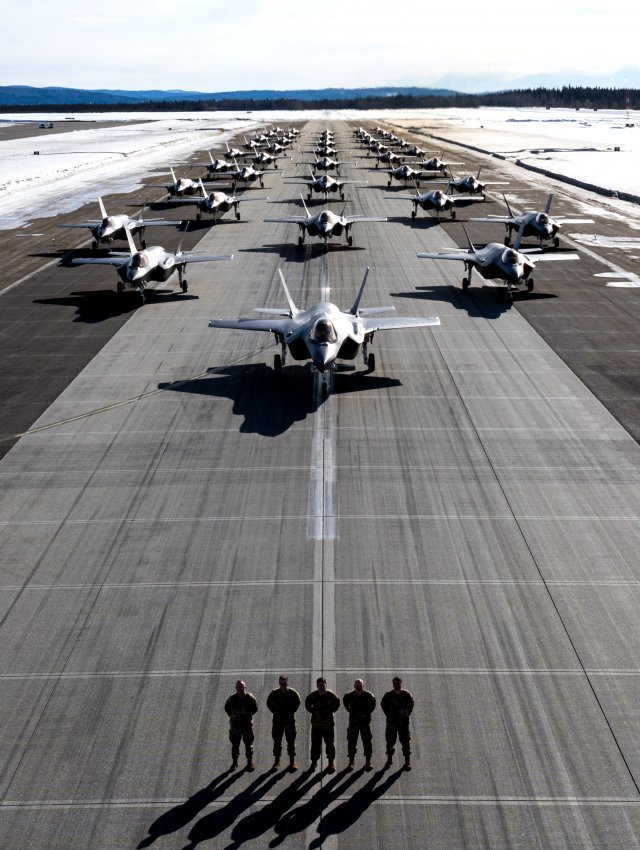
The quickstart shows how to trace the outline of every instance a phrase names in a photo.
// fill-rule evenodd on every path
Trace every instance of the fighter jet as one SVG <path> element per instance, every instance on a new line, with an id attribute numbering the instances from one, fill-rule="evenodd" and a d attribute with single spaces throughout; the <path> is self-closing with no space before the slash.
<path id="1" fill-rule="evenodd" d="M 365 367 L 372 373 L 375 368 L 375 355 L 367 350 L 375 332 L 383 330 L 440 325 L 439 317 L 407 317 L 367 318 L 373 314 L 396 308 L 380 307 L 361 308 L 360 304 L 369 272 L 368 267 L 353 306 L 348 311 L 342 311 L 333 303 L 326 301 L 316 303 L 307 310 L 298 309 L 292 299 L 281 271 L 279 273 L 289 307 L 285 309 L 256 308 L 256 312 L 275 314 L 278 318 L 266 319 L 210 320 L 208 326 L 212 328 L 226 328 L 268 332 L 275 334 L 276 342 L 281 345 L 281 354 L 274 355 L 274 371 L 279 374 L 286 361 L 287 348 L 294 360 L 311 360 L 313 366 L 320 374 L 336 369 L 336 359 L 354 360 L 361 349 Z M 327 383 L 323 381 L 323 394 L 325 398 L 328 391 Z"/>
<path id="2" fill-rule="evenodd" d="M 170 167 L 171 175 L 173 179 L 173 183 L 165 186 L 169 198 L 178 198 L 187 195 L 192 195 L 200 191 L 199 181 L 195 181 L 189 178 L 176 178 L 174 169 Z M 153 187 L 157 186 L 157 184 L 146 184 Z"/>
<path id="3" fill-rule="evenodd" d="M 484 248 L 476 249 L 465 231 L 469 245 L 469 250 L 457 249 L 441 252 L 423 252 L 416 254 L 419 259 L 455 260 L 463 262 L 468 275 L 463 276 L 462 287 L 465 292 L 469 287 L 474 268 L 486 280 L 500 280 L 506 284 L 505 296 L 510 301 L 513 297 L 514 287 L 525 285 L 529 293 L 534 289 L 534 281 L 530 276 L 537 262 L 560 260 L 579 260 L 579 254 L 542 254 L 540 249 L 527 249 L 519 250 L 524 228 L 524 222 L 520 228 L 513 248 L 506 247 L 499 243 L 488 243 Z M 534 260 L 530 255 L 541 254 Z"/>
<path id="4" fill-rule="evenodd" d="M 429 174 L 433 175 L 437 172 L 427 168 L 414 169 L 409 164 L 404 164 L 395 168 L 389 169 L 381 169 L 383 172 L 388 174 L 388 182 L 387 186 L 391 187 L 392 183 L 392 179 L 403 181 L 406 187 L 408 181 L 413 181 L 418 188 L 420 184 L 419 181 L 425 175 Z"/>
<path id="5" fill-rule="evenodd" d="M 180 288 L 185 294 L 189 287 L 183 271 L 188 262 L 203 262 L 233 259 L 233 255 L 218 255 L 199 252 L 181 252 L 181 245 L 175 253 L 170 252 L 159 246 L 151 246 L 140 251 L 136 249 L 130 230 L 125 230 L 130 252 L 111 252 L 108 257 L 76 258 L 70 262 L 74 265 L 114 265 L 119 278 L 116 291 L 121 295 L 127 288 L 136 291 L 142 305 L 145 300 L 145 289 L 150 282 L 165 282 L 177 269 Z"/>
<path id="6" fill-rule="evenodd" d="M 508 216 L 489 216 L 482 218 L 472 218 L 471 221 L 504 222 L 507 232 L 504 242 L 508 247 L 511 240 L 511 235 L 514 230 L 518 231 L 523 226 L 523 237 L 531 236 L 538 239 L 541 249 L 545 240 L 553 239 L 553 244 L 557 249 L 560 241 L 557 235 L 562 224 L 570 224 L 593 223 L 593 219 L 583 218 L 551 217 L 549 214 L 554 193 L 550 193 L 547 200 L 544 211 L 527 211 L 519 215 L 514 215 L 505 196 L 503 195 L 509 214 Z"/>
<path id="7" fill-rule="evenodd" d="M 183 199 L 180 203 L 187 204 L 195 204 L 199 207 L 196 214 L 196 218 L 199 222 L 203 214 L 209 214 L 213 216 L 214 226 L 224 213 L 234 209 L 236 220 L 240 220 L 240 214 L 239 205 L 241 201 L 247 201 L 268 200 L 268 197 L 258 197 L 254 196 L 250 197 L 232 195 L 228 195 L 221 191 L 215 191 L 207 194 L 202 181 L 199 181 L 199 188 L 201 195 L 196 198 Z"/>
<path id="8" fill-rule="evenodd" d="M 390 150 L 386 150 L 385 152 L 376 155 L 376 162 L 375 169 L 379 168 L 380 163 L 386 164 L 397 167 L 402 164 L 405 157 L 401 156 Z"/>
<path id="9" fill-rule="evenodd" d="M 303 246 L 307 234 L 311 236 L 318 236 L 324 242 L 324 252 L 328 251 L 330 239 L 335 236 L 340 236 L 344 233 L 348 245 L 353 246 L 353 238 L 350 233 L 351 228 L 355 222 L 383 222 L 389 220 L 385 217 L 373 217 L 358 215 L 345 215 L 346 203 L 341 213 L 337 214 L 329 210 L 323 210 L 312 216 L 301 195 L 306 215 L 302 216 L 291 216 L 268 218 L 264 219 L 265 222 L 293 223 L 298 224 L 301 234 L 298 239 L 298 245 Z"/>
<path id="10" fill-rule="evenodd" d="M 439 156 L 435 156 L 430 159 L 422 162 L 422 164 L 425 169 L 439 171 L 443 173 L 452 165 L 464 165 L 464 162 L 444 162 Z"/>
<path id="11" fill-rule="evenodd" d="M 248 183 L 252 183 L 258 180 L 261 188 L 264 188 L 263 178 L 265 173 L 264 171 L 254 169 L 251 165 L 245 165 L 239 168 L 236 160 L 234 160 L 235 170 L 228 173 L 228 177 L 232 180 L 232 191 L 234 191 L 238 182 L 243 182 L 246 188 Z"/>
<path id="12" fill-rule="evenodd" d="M 230 148 L 227 142 L 225 142 L 226 150 L 225 156 L 227 160 L 234 160 L 243 156 L 243 152 L 236 148 Z"/>
<path id="13" fill-rule="evenodd" d="M 329 157 L 318 158 L 316 155 L 314 162 L 309 162 L 303 163 L 311 166 L 314 171 L 323 171 L 327 172 L 331 171 L 335 171 L 337 176 L 340 177 L 340 169 L 345 165 L 353 165 L 356 163 L 347 163 L 336 160 Z"/>
<path id="14" fill-rule="evenodd" d="M 451 177 L 450 184 L 451 191 L 460 192 L 464 192 L 470 194 L 480 194 L 484 198 L 487 186 L 508 185 L 508 183 L 501 181 L 480 181 L 480 176 L 482 169 L 482 165 L 478 169 L 476 176 L 470 175 L 466 175 L 457 179 L 450 168 Z"/>
<path id="15" fill-rule="evenodd" d="M 307 200 L 310 201 L 312 197 L 312 192 L 322 194 L 325 200 L 328 200 L 329 193 L 335 194 L 339 194 L 341 200 L 345 201 L 344 190 L 345 185 L 362 185 L 368 181 L 341 181 L 336 179 L 325 173 L 321 176 L 314 176 L 313 172 L 310 168 L 311 179 L 304 182 L 307 187 Z"/>
<path id="16" fill-rule="evenodd" d="M 276 169 L 278 156 L 269 153 L 265 151 L 260 151 L 249 156 L 254 165 L 267 166 L 273 164 L 274 169 Z M 285 156 L 287 154 L 281 154 Z"/>
<path id="17" fill-rule="evenodd" d="M 146 246 L 144 238 L 145 228 L 149 226 L 178 226 L 182 222 L 162 219 L 142 219 L 143 206 L 137 218 L 132 218 L 125 214 L 108 215 L 101 197 L 97 197 L 102 218 L 97 220 L 88 220 L 82 223 L 64 224 L 58 224 L 62 228 L 89 228 L 94 238 L 91 246 L 94 250 L 101 244 L 110 245 L 116 239 L 125 239 L 128 233 L 140 235 L 142 248 Z"/>
<path id="18" fill-rule="evenodd" d="M 197 167 L 206 168 L 209 175 L 212 176 L 219 176 L 229 172 L 237 168 L 237 165 L 224 159 L 214 159 L 210 150 L 209 152 L 210 163 L 195 163 L 190 166 L 193 167 Z"/>
<path id="19" fill-rule="evenodd" d="M 417 191 L 418 187 L 416 186 L 416 195 L 397 195 L 385 196 L 385 199 L 398 200 L 410 200 L 413 205 L 413 210 L 411 214 L 412 219 L 417 218 L 417 211 L 419 207 L 426 211 L 431 210 L 435 212 L 437 221 L 439 222 L 441 214 L 448 211 L 452 220 L 456 218 L 456 211 L 454 207 L 457 203 L 468 202 L 470 201 L 475 202 L 484 200 L 475 196 L 461 196 L 454 198 L 448 194 L 448 185 L 446 190 L 434 189 L 421 194 Z"/>

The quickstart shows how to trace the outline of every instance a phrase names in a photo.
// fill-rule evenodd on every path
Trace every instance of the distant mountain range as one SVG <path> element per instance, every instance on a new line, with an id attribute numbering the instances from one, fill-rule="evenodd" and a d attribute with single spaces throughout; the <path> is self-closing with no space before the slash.
<path id="1" fill-rule="evenodd" d="M 472 76 L 456 74 L 448 74 L 435 81 L 434 85 L 444 87 L 466 93 L 480 93 L 541 88 L 555 89 L 565 86 L 625 89 L 640 89 L 640 68 L 626 67 L 610 73 L 596 75 L 575 71 L 567 71 L 563 73 L 547 73 L 510 78 L 478 74 Z"/>
<path id="2" fill-rule="evenodd" d="M 306 101 L 335 100 L 401 95 L 446 97 L 458 93 L 444 88 L 398 87 L 305 89 L 299 90 L 256 90 L 221 92 L 199 92 L 176 90 L 148 90 L 136 91 L 114 90 L 91 90 L 57 87 L 0 86 L 0 107 L 40 105 L 88 104 L 105 105 L 167 101 L 232 100 L 260 100 L 293 99 Z"/>

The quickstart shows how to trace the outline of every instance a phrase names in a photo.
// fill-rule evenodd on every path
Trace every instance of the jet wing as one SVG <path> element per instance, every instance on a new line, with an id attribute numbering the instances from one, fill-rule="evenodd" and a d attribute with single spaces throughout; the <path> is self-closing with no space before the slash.
<path id="1" fill-rule="evenodd" d="M 419 327 L 440 325 L 440 321 L 439 317 L 427 317 L 423 318 L 415 317 L 397 317 L 369 318 L 359 318 L 359 321 L 365 333 L 375 332 L 380 330 L 399 329 L 414 327 Z"/>
<path id="2" fill-rule="evenodd" d="M 419 252 L 415 255 L 421 259 L 427 258 L 439 260 L 456 260 L 463 261 L 475 258 L 475 254 L 462 250 L 458 252 Z"/>
<path id="3" fill-rule="evenodd" d="M 93 227 L 101 224 L 103 220 L 89 220 L 82 223 L 58 224 L 58 227 L 65 228 L 82 228 Z"/>
<path id="4" fill-rule="evenodd" d="M 562 225 L 569 224 L 573 224 L 594 223 L 594 220 L 589 218 L 567 218 L 560 216 L 553 216 L 553 220 Z"/>
<path id="5" fill-rule="evenodd" d="M 580 256 L 575 253 L 566 253 L 562 254 L 548 253 L 540 254 L 536 255 L 533 262 L 537 263 L 542 261 L 549 262 L 553 261 L 579 260 Z M 524 253 L 528 255 L 533 254 L 535 250 L 530 252 L 521 248 L 520 253 Z"/>
<path id="6" fill-rule="evenodd" d="M 221 328 L 245 330 L 262 331 L 277 333 L 285 337 L 292 327 L 291 319 L 249 319 L 227 320 L 210 320 L 208 324 L 209 328 Z"/>
<path id="7" fill-rule="evenodd" d="M 357 222 L 384 222 L 388 221 L 388 217 L 373 217 L 361 215 L 349 215 L 345 216 L 346 220 L 350 223 Z"/>
<path id="8" fill-rule="evenodd" d="M 498 222 L 507 223 L 511 222 L 517 224 L 517 223 L 513 217 L 505 216 L 490 215 L 485 217 L 470 217 L 468 221 L 489 222 Z"/>
<path id="9" fill-rule="evenodd" d="M 210 254 L 198 252 L 184 252 L 175 256 L 176 262 L 185 263 L 203 262 L 223 260 L 232 260 L 234 255 L 232 254 Z"/>
<path id="10" fill-rule="evenodd" d="M 307 216 L 288 216 L 286 217 L 280 217 L 266 218 L 262 221 L 267 222 L 294 223 L 305 223 L 310 220 Z"/>
<path id="11" fill-rule="evenodd" d="M 134 221 L 133 224 L 137 226 L 142 226 L 146 227 L 151 226 L 179 226 L 183 223 L 180 221 L 157 219 L 143 219 L 145 220 Z"/>
<path id="12" fill-rule="evenodd" d="M 72 265 L 94 264 L 99 265 L 113 265 L 117 266 L 126 265 L 131 255 L 127 254 L 126 256 L 112 257 L 88 258 L 75 258 L 70 261 Z"/>

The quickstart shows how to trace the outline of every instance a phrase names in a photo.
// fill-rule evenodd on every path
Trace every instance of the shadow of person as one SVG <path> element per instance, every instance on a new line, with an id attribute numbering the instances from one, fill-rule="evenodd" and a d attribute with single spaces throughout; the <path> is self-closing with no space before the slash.
<path id="1" fill-rule="evenodd" d="M 190 843 L 183 850 L 192 850 L 200 843 L 211 839 L 219 835 L 231 826 L 242 813 L 254 805 L 281 779 L 284 774 L 275 774 L 270 770 L 258 777 L 246 788 L 224 806 L 205 816 L 195 823 L 188 835 Z"/>
<path id="2" fill-rule="evenodd" d="M 403 767 L 387 777 L 386 781 L 379 785 L 377 783 L 384 777 L 385 770 L 378 770 L 371 779 L 355 792 L 349 799 L 342 802 L 320 819 L 317 829 L 318 835 L 309 845 L 309 850 L 316 850 L 322 846 L 328 837 L 344 831 L 354 824 L 364 813 L 369 806 L 383 795 L 398 779 L 405 772 Z"/>
<path id="3" fill-rule="evenodd" d="M 322 774 L 315 774 L 309 779 L 309 773 L 303 773 L 298 777 L 270 803 L 258 811 L 250 814 L 237 823 L 231 834 L 233 842 L 226 850 L 232 850 L 240 846 L 247 841 L 254 840 L 274 827 L 280 819 L 292 806 L 309 792 L 312 787 L 322 779 Z"/>
<path id="4" fill-rule="evenodd" d="M 178 831 L 193 819 L 197 814 L 214 800 L 225 792 L 242 774 L 226 771 L 217 777 L 207 786 L 196 792 L 184 802 L 164 813 L 155 820 L 148 829 L 149 835 L 137 845 L 138 850 L 148 847 L 156 840 L 162 836 Z"/>
<path id="5" fill-rule="evenodd" d="M 362 774 L 363 770 L 352 773 L 345 769 L 339 773 L 316 792 L 312 798 L 302 805 L 284 815 L 275 825 L 275 830 L 277 837 L 272 840 L 268 846 L 272 848 L 280 845 L 291 835 L 304 831 L 316 821 L 330 804 L 344 793 Z"/>

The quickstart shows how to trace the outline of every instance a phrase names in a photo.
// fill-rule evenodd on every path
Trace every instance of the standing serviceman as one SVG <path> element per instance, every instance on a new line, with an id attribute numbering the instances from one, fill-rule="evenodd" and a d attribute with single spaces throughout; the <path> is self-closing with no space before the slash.
<path id="1" fill-rule="evenodd" d="M 241 741 L 244 742 L 247 761 L 246 770 L 250 772 L 256 768 L 253 762 L 253 743 L 254 739 L 253 724 L 253 716 L 258 710 L 258 705 L 254 696 L 246 690 L 246 684 L 241 680 L 237 680 L 234 692 L 225 702 L 225 711 L 230 719 L 229 739 L 232 746 L 232 762 L 230 770 L 235 770 L 238 766 L 238 761 Z"/>
<path id="2" fill-rule="evenodd" d="M 358 678 L 354 683 L 354 690 L 346 694 L 343 698 L 343 704 L 349 715 L 349 723 L 347 731 L 348 759 L 348 770 L 353 770 L 357 746 L 358 735 L 361 736 L 365 760 L 365 770 L 369 771 L 373 768 L 371 763 L 372 755 L 372 735 L 370 726 L 372 713 L 376 706 L 376 698 L 372 693 L 364 689 L 364 681 Z"/>
<path id="3" fill-rule="evenodd" d="M 290 760 L 289 769 L 292 773 L 298 769 L 295 760 L 296 751 L 295 746 L 296 732 L 295 713 L 298 709 L 301 701 L 298 692 L 292 688 L 288 687 L 288 676 L 279 676 L 279 687 L 271 691 L 267 699 L 267 707 L 273 713 L 272 726 L 273 748 L 274 760 L 273 769 L 277 770 L 280 766 L 280 760 L 282 749 L 282 738 L 284 733 L 287 744 L 287 751 Z"/>
<path id="4" fill-rule="evenodd" d="M 385 693 L 381 701 L 381 707 L 386 717 L 386 728 L 385 735 L 386 739 L 387 759 L 385 768 L 391 767 L 392 763 L 396 739 L 399 738 L 405 760 L 405 770 L 411 770 L 412 767 L 410 757 L 411 752 L 410 743 L 409 719 L 414 706 L 414 701 L 410 692 L 402 688 L 402 678 L 395 676 L 392 681 L 393 690 Z"/>
<path id="5" fill-rule="evenodd" d="M 324 740 L 328 763 L 328 773 L 335 773 L 335 724 L 334 713 L 340 708 L 340 699 L 335 693 L 326 688 L 326 680 L 321 677 L 317 679 L 317 689 L 309 694 L 305 701 L 305 708 L 311 715 L 311 757 L 310 772 L 315 770 L 321 754 L 322 741 Z"/>

